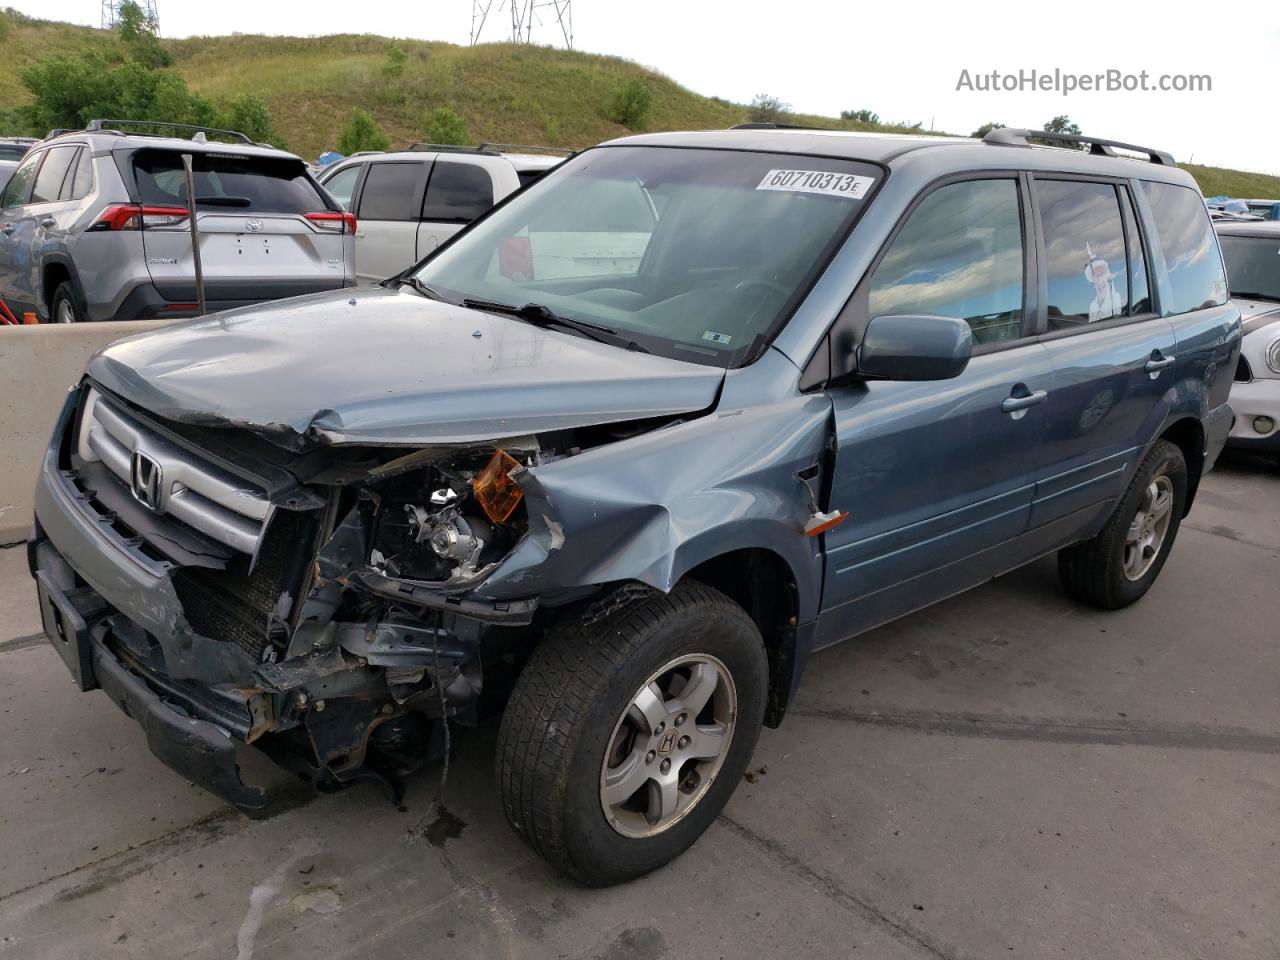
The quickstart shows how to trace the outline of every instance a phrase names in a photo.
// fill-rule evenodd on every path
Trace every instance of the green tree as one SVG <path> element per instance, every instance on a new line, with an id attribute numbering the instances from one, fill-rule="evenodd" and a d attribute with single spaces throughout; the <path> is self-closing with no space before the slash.
<path id="1" fill-rule="evenodd" d="M 463 117 L 448 107 L 440 107 L 430 112 L 427 117 L 424 133 L 427 142 L 431 143 L 451 145 L 463 145 L 471 142 L 467 125 Z"/>
<path id="2" fill-rule="evenodd" d="M 152 69 L 170 65 L 171 59 L 160 43 L 156 33 L 158 25 L 154 19 L 146 14 L 135 0 L 124 0 L 117 9 L 117 19 L 116 30 L 131 58 Z"/>
<path id="3" fill-rule="evenodd" d="M 247 94 L 235 98 L 230 102 L 222 124 L 228 128 L 242 132 L 255 141 L 268 143 L 277 147 L 286 147 L 285 142 L 272 126 L 269 108 L 260 98 Z"/>
<path id="4" fill-rule="evenodd" d="M 393 82 L 400 79 L 404 72 L 408 56 L 406 50 L 393 40 L 388 43 L 386 52 L 387 60 L 381 69 L 385 80 Z"/>
<path id="5" fill-rule="evenodd" d="M 1076 124 L 1066 115 L 1057 115 L 1046 123 L 1043 129 L 1048 132 L 1061 133 L 1075 135 L 1080 135 L 1082 131 L 1080 127 Z"/>
<path id="6" fill-rule="evenodd" d="M 769 123 L 781 122 L 790 116 L 791 105 L 774 96 L 762 93 L 755 96 L 748 108 L 748 116 L 752 122 Z"/>
<path id="7" fill-rule="evenodd" d="M 981 139 L 993 129 L 1003 129 L 1007 125 L 996 122 L 989 122 L 984 124 L 974 131 L 970 136 L 974 138 Z"/>
<path id="8" fill-rule="evenodd" d="M 638 78 L 633 78 L 620 85 L 614 92 L 611 98 L 608 111 L 608 118 L 614 122 L 634 130 L 640 129 L 647 117 L 651 106 L 651 94 L 646 84 Z"/>
<path id="9" fill-rule="evenodd" d="M 378 125 L 371 114 L 360 108 L 353 108 L 338 140 L 338 150 L 346 156 L 360 151 L 377 150 L 386 150 L 389 145 L 389 138 Z"/>
<path id="10" fill-rule="evenodd" d="M 218 122 L 218 112 L 214 104 L 206 98 L 191 93 L 180 76 L 166 71 L 151 69 L 133 59 L 115 66 L 101 51 L 89 50 L 74 58 L 57 57 L 42 61 L 22 71 L 19 79 L 32 95 L 31 103 L 18 107 L 15 112 L 22 125 L 32 132 L 43 133 L 54 127 L 82 127 L 88 120 L 98 117 L 213 125 Z"/>

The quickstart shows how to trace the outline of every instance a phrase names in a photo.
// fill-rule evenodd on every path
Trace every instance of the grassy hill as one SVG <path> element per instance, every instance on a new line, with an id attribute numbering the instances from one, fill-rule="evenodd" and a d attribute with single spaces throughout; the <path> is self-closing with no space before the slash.
<path id="1" fill-rule="evenodd" d="M 746 106 L 698 95 L 665 76 L 620 58 L 550 48 L 502 44 L 461 47 L 446 43 L 396 40 L 407 56 L 401 75 L 393 80 L 385 76 L 389 39 L 367 35 L 290 38 L 234 34 L 163 41 L 178 71 L 193 91 L 220 102 L 248 92 L 267 101 L 274 125 L 294 151 L 309 159 L 332 147 L 352 106 L 368 108 L 396 145 L 422 139 L 426 114 L 438 107 L 448 107 L 464 117 L 474 140 L 581 147 L 633 132 L 607 118 L 608 105 L 615 89 L 631 78 L 643 80 L 653 98 L 645 130 L 722 128 L 748 119 Z M 22 68 L 48 56 L 73 53 L 87 45 L 115 42 L 106 34 L 93 28 L 36 20 L 13 14 L 0 18 L 0 59 L 8 68 L 0 73 L 0 110 L 12 108 L 28 98 L 17 76 Z M 1280 177 L 1187 165 L 1206 195 L 1280 196 Z M 868 124 L 799 114 L 792 121 L 840 129 L 922 133 L 920 129 Z"/>

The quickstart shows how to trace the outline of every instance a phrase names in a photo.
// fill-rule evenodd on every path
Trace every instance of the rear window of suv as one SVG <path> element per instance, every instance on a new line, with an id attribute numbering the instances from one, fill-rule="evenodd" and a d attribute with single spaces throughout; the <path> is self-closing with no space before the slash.
<path id="1" fill-rule="evenodd" d="M 193 158 L 193 177 L 197 206 L 207 209 L 248 210 L 270 213 L 303 213 L 327 210 L 327 204 L 305 173 L 305 168 L 300 160 L 274 157 L 254 157 L 232 154 L 208 154 L 194 153 Z M 142 203 L 151 205 L 187 206 L 185 175 L 180 152 L 165 150 L 141 150 L 133 156 L 133 167 Z"/>

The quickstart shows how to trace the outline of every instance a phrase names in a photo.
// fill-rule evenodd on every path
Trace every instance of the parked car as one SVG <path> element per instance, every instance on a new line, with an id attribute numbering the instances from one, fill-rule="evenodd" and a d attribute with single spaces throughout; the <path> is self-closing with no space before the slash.
<path id="1" fill-rule="evenodd" d="M 22 159 L 34 144 L 38 142 L 35 138 L 25 137 L 0 137 L 0 160 L 9 161 L 17 161 Z"/>
<path id="2" fill-rule="evenodd" d="M 1067 593 L 1103 610 L 1131 605 L 1151 589 L 1232 423 L 1228 394 L 1240 347 L 1240 312 L 1228 299 L 1220 251 L 1195 181 L 1159 151 L 1063 135 L 1000 129 L 980 141 L 756 128 L 629 137 L 588 150 L 476 221 L 424 263 L 380 285 L 193 321 L 113 344 L 95 357 L 59 416 L 39 479 L 29 555 L 47 631 L 83 690 L 100 687 L 139 721 L 162 760 L 250 813 L 265 808 L 264 792 L 240 779 L 234 747 L 249 743 L 306 777 L 331 786 L 397 774 L 449 749 L 455 729 L 502 708 L 496 780 L 510 824 L 539 854 L 584 883 L 607 884 L 638 876 L 678 856 L 709 826 L 743 777 L 762 724 L 778 725 L 813 652 L 1054 552 Z M 566 277 L 564 257 L 612 232 L 648 234 L 643 255 Z M 1030 145 L 1028 136 L 1090 145 L 1092 152 Z M 1101 155 L 1115 146 L 1145 153 L 1150 161 Z"/>
<path id="3" fill-rule="evenodd" d="M 356 154 L 327 167 L 320 181 L 344 208 L 357 215 L 359 226 L 355 242 L 357 275 L 361 281 L 382 280 L 419 261 L 503 198 L 534 181 L 563 160 L 566 150 L 547 153 L 501 152 L 496 144 L 469 148 L 414 143 L 407 151 Z"/>
<path id="4" fill-rule="evenodd" d="M 1280 268 L 1280 221 L 1255 221 L 1234 223 L 1220 222 L 1216 227 L 1225 259 L 1231 296 L 1242 312 L 1243 343 L 1231 393 L 1231 403 L 1236 416 L 1228 441 L 1234 445 L 1280 453 Z"/>
<path id="5" fill-rule="evenodd" d="M 1263 199 L 1255 198 L 1244 200 L 1249 212 L 1266 220 L 1280 220 L 1280 201 L 1272 199 Z"/>
<path id="6" fill-rule="evenodd" d="M 192 156 L 202 265 L 208 312 L 275 299 L 355 285 L 352 250 L 356 222 L 320 189 L 297 156 L 253 142 L 242 133 L 147 122 L 146 129 L 173 127 L 175 137 L 121 132 L 130 122 L 94 120 L 82 131 L 65 131 L 43 141 L 25 157 L 0 195 L 0 297 L 12 312 L 49 322 L 195 316 L 197 296 L 182 155 Z M 206 136 L 228 136 L 232 143 L 216 142 Z"/>

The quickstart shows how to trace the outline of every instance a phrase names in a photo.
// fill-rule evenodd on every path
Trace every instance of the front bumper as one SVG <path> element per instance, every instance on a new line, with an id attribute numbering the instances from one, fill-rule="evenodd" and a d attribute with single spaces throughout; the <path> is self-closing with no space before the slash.
<path id="1" fill-rule="evenodd" d="M 1229 400 L 1236 416 L 1228 440 L 1231 445 L 1256 449 L 1280 450 L 1280 399 L 1280 378 L 1270 378 L 1258 377 L 1251 381 L 1233 384 Z M 1255 420 L 1260 417 L 1269 417 L 1273 425 L 1269 431 L 1256 430 Z"/>

